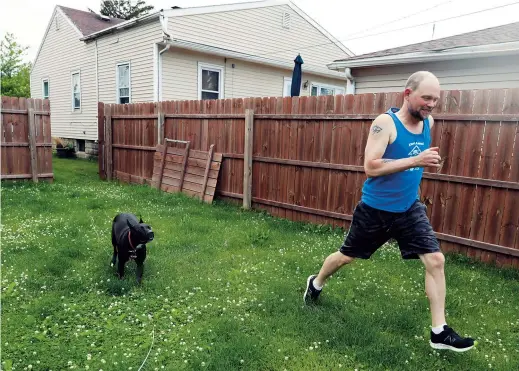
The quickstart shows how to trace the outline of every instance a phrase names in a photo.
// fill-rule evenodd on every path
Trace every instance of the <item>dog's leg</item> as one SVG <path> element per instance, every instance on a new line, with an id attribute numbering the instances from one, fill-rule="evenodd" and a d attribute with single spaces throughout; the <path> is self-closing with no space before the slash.
<path id="1" fill-rule="evenodd" d="M 143 247 L 137 250 L 137 256 L 135 260 L 137 265 L 136 271 L 137 279 L 138 284 L 140 284 L 142 280 L 142 278 L 144 267 L 143 265 L 146 258 L 146 247 Z"/>
<path id="2" fill-rule="evenodd" d="M 124 276 L 125 265 L 127 260 L 128 260 L 124 255 L 124 257 L 120 255 L 118 261 L 118 275 L 121 280 Z"/>
<path id="3" fill-rule="evenodd" d="M 114 230 L 112 227 L 112 235 L 111 233 L 112 238 L 113 252 L 113 256 L 111 262 L 111 267 L 115 266 L 117 257 L 117 244 L 114 232 Z"/>

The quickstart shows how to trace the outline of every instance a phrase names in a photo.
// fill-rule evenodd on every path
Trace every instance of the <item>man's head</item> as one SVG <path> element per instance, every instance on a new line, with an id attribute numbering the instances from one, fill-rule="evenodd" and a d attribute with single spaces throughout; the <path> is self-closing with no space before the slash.
<path id="1" fill-rule="evenodd" d="M 410 115 L 419 120 L 423 120 L 429 116 L 431 112 L 436 106 L 440 97 L 440 85 L 438 79 L 431 73 L 427 71 L 419 71 L 414 73 L 409 77 L 405 86 L 404 97 L 404 103 Z"/>

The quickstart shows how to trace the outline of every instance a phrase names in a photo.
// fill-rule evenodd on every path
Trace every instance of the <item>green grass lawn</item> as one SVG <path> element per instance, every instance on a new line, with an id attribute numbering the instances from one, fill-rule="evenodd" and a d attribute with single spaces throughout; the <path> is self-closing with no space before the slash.
<path id="1" fill-rule="evenodd" d="M 345 231 L 281 220 L 256 211 L 243 211 L 237 206 L 216 201 L 210 206 L 178 194 L 167 194 L 145 186 L 132 186 L 99 180 L 95 161 L 54 159 L 55 183 L 2 183 L 1 283 L 2 287 L 1 361 L 3 370 L 138 370 L 151 349 L 143 370 L 446 370 L 519 370 L 519 273 L 483 266 L 455 256 L 447 256 L 447 322 L 462 334 L 478 338 L 478 347 L 461 354 L 435 351 L 429 347 L 430 315 L 424 289 L 424 271 L 419 261 L 401 261 L 397 246 L 389 245 L 379 250 L 370 261 L 357 261 L 337 273 L 328 283 L 317 307 L 302 306 L 302 294 L 308 275 L 317 272 L 324 258 L 340 246 Z M 110 229 L 114 214 L 125 211 L 140 214 L 154 228 L 156 239 L 149 245 L 142 287 L 136 284 L 134 263 L 128 264 L 125 279 L 118 280 L 109 264 L 112 251 Z"/>

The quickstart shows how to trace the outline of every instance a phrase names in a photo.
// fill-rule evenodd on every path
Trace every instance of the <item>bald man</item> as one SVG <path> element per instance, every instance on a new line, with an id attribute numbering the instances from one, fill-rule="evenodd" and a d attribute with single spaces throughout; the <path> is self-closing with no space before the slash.
<path id="1" fill-rule="evenodd" d="M 391 108 L 372 122 L 365 150 L 364 169 L 368 177 L 363 186 L 361 200 L 356 206 L 349 232 L 339 250 L 326 258 L 318 274 L 308 276 L 304 299 L 305 304 L 316 302 L 327 279 L 343 266 L 352 262 L 355 258 L 369 259 L 374 252 L 391 238 L 396 239 L 403 259 L 421 259 L 425 267 L 425 288 L 430 304 L 432 323 L 430 346 L 436 349 L 446 349 L 462 353 L 472 348 L 474 344 L 473 339 L 460 337 L 451 327 L 447 326 L 445 316 L 445 300 L 446 288 L 444 272 L 444 258 L 426 213 L 426 206 L 419 200 L 418 191 L 424 168 L 439 168 L 441 159 L 438 153 L 438 147 L 431 147 L 431 129 L 435 123 L 431 113 L 440 98 L 440 85 L 438 80 L 431 72 L 419 71 L 409 77 L 404 89 L 404 101 L 401 108 Z"/>

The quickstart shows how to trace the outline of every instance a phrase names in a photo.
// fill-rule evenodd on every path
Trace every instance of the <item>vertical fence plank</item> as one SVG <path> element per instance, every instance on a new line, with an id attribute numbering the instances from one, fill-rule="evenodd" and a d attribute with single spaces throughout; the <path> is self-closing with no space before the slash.
<path id="1" fill-rule="evenodd" d="M 38 182 L 38 162 L 36 142 L 36 128 L 35 117 L 33 103 L 32 101 L 28 108 L 29 135 L 29 139 L 31 170 L 32 178 L 33 182 Z"/>
<path id="2" fill-rule="evenodd" d="M 245 112 L 245 136 L 244 143 L 245 141 L 244 156 L 244 167 L 243 190 L 243 208 L 247 209 L 251 209 L 252 191 L 252 152 L 254 139 L 253 135 L 254 125 L 254 115 L 253 110 L 247 109 Z"/>
<path id="3" fill-rule="evenodd" d="M 112 137 L 113 131 L 113 125 L 111 116 L 112 106 L 107 104 L 105 107 L 105 133 L 104 137 L 105 139 L 105 154 L 106 152 L 105 158 L 106 162 L 105 166 L 106 172 L 106 179 L 111 182 L 113 174 L 113 141 Z"/>

